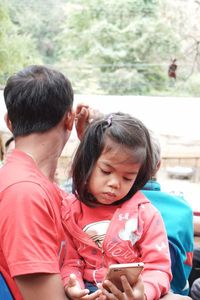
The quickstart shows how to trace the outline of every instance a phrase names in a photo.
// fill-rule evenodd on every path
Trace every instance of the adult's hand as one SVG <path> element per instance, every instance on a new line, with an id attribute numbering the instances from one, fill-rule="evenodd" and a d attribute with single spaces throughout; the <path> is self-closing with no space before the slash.
<path id="1" fill-rule="evenodd" d="M 81 140 L 82 136 L 83 136 L 84 132 L 87 127 L 89 123 L 89 109 L 88 105 L 80 104 L 78 104 L 76 108 L 75 115 L 75 125 L 77 133 L 78 138 Z"/>
<path id="2" fill-rule="evenodd" d="M 103 114 L 99 111 L 96 109 L 92 108 L 87 105 L 83 104 L 78 104 L 76 108 L 75 115 L 75 125 L 77 133 L 78 138 L 81 140 L 85 131 L 90 123 L 94 120 L 98 118 L 103 117 Z"/>

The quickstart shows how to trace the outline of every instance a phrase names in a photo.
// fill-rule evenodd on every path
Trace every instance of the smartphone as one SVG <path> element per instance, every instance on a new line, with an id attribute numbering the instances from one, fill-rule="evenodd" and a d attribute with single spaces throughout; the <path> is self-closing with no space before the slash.
<path id="1" fill-rule="evenodd" d="M 108 268 L 108 270 L 104 280 L 107 279 L 111 281 L 117 288 L 123 292 L 123 288 L 120 277 L 123 275 L 125 275 L 130 285 L 132 286 L 136 283 L 138 278 L 142 271 L 144 267 L 144 263 L 142 262 L 137 262 L 133 263 L 115 264 L 111 264 Z"/>

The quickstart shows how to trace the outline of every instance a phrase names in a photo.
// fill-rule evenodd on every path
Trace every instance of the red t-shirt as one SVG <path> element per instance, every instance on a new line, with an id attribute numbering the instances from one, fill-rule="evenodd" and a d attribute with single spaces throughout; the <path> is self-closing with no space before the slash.
<path id="1" fill-rule="evenodd" d="M 64 255 L 65 247 L 64 234 L 61 222 L 60 210 L 62 197 L 59 188 L 40 172 L 32 158 L 25 153 L 15 149 L 4 165 L 0 170 L 0 266 L 7 272 L 8 276 L 13 277 L 18 275 L 38 273 L 60 273 L 60 268 Z"/>

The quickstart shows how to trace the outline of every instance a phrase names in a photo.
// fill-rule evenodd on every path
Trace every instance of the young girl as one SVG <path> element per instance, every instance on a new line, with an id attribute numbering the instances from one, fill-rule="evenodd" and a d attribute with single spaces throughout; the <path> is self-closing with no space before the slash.
<path id="1" fill-rule="evenodd" d="M 159 299 L 168 292 L 171 278 L 170 259 L 167 236 L 160 214 L 151 204 L 147 198 L 139 191 L 151 177 L 152 171 L 152 150 L 149 132 L 142 122 L 126 114 L 116 113 L 103 119 L 95 121 L 89 125 L 76 153 L 72 167 L 73 182 L 75 194 L 69 196 L 63 202 L 63 222 L 66 233 L 66 255 L 62 270 L 62 274 L 67 295 L 72 299 L 78 299 L 82 297 L 81 289 L 87 294 L 87 288 L 92 292 L 96 290 L 98 283 L 103 282 L 106 271 L 109 265 L 115 263 L 144 262 L 144 269 L 141 276 L 144 289 L 142 299 L 152 300 Z M 73 278 L 77 283 L 71 284 Z M 99 297 L 97 293 L 92 298 Z"/>

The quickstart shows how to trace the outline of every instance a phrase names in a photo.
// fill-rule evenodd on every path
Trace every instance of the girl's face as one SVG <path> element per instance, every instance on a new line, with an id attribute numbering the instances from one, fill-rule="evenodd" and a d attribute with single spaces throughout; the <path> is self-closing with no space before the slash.
<path id="1" fill-rule="evenodd" d="M 109 141 L 110 150 L 104 150 L 98 159 L 94 167 L 88 183 L 88 189 L 91 194 L 96 198 L 98 202 L 105 205 L 109 205 L 125 197 L 133 185 L 141 166 L 141 162 L 134 161 L 133 152 L 129 149 L 127 147 L 121 146 L 111 141 Z"/>

